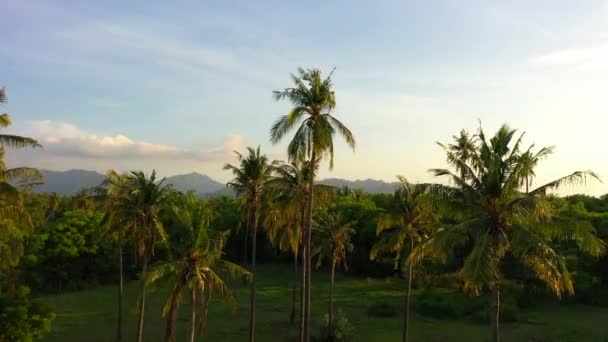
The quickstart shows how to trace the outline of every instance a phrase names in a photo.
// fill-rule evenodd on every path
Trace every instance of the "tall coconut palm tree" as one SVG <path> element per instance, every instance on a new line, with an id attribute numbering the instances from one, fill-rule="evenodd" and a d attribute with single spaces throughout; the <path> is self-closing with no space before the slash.
<path id="1" fill-rule="evenodd" d="M 391 202 L 392 206 L 380 218 L 377 225 L 377 235 L 379 239 L 372 247 L 370 254 L 370 259 L 375 259 L 382 253 L 392 253 L 395 257 L 395 270 L 400 270 L 403 263 L 412 250 L 428 238 L 433 227 L 438 221 L 433 205 L 431 195 L 431 186 L 422 184 L 412 184 L 405 177 L 399 176 L 399 187 L 395 192 Z M 414 266 L 411 260 L 407 260 L 407 284 L 404 297 L 404 322 L 402 338 L 403 342 L 408 341 L 410 309 L 409 311 Z"/>
<path id="2" fill-rule="evenodd" d="M 257 229 L 262 198 L 266 189 L 267 183 L 271 178 L 276 162 L 270 162 L 266 156 L 262 154 L 259 145 L 258 148 L 248 147 L 246 156 L 238 152 L 235 152 L 240 165 L 236 166 L 229 164 L 224 165 L 224 170 L 230 170 L 234 176 L 233 180 L 226 185 L 232 189 L 240 196 L 244 199 L 249 216 L 248 221 L 249 230 L 252 235 L 252 245 L 251 268 L 252 277 L 251 286 L 251 296 L 249 342 L 254 341 L 255 333 L 256 301 L 256 269 Z"/>
<path id="3" fill-rule="evenodd" d="M 469 159 L 464 162 L 447 148 L 446 153 L 457 171 L 462 169 L 462 174 L 446 169 L 431 169 L 436 176 L 446 176 L 454 186 L 450 191 L 454 197 L 465 203 L 473 212 L 470 218 L 459 224 L 439 230 L 413 253 L 411 257 L 416 263 L 426 254 L 445 260 L 452 257 L 455 249 L 471 246 L 460 271 L 466 290 L 476 294 L 488 288 L 492 295 L 492 322 L 491 341 L 499 341 L 500 296 L 502 277 L 502 261 L 507 254 L 526 266 L 558 296 L 573 292 L 573 284 L 564 259 L 553 247 L 553 243 L 559 240 L 567 240 L 576 245 L 584 252 L 596 256 L 604 254 L 606 246 L 595 234 L 593 226 L 576 224 L 559 224 L 568 221 L 556 220 L 546 196 L 547 192 L 568 184 L 584 182 L 588 177 L 598 178 L 592 171 L 578 171 L 536 188 L 526 193 L 520 191 L 522 180 L 528 173 L 522 159 L 522 135 L 516 136 L 516 131 L 504 124 L 491 139 L 487 139 L 482 129 L 478 131 L 475 147 Z"/>
<path id="4" fill-rule="evenodd" d="M 186 248 L 180 250 L 173 260 L 160 264 L 151 271 L 147 280 L 149 284 L 164 280 L 170 282 L 173 287 L 169 298 L 163 309 L 163 315 L 167 316 L 166 341 L 175 341 L 177 313 L 184 294 L 189 294 L 191 301 L 191 313 L 190 342 L 194 341 L 197 334 L 198 325 L 198 336 L 204 333 L 207 316 L 207 308 L 210 300 L 214 293 L 218 292 L 229 304 L 233 309 L 236 305 L 236 300 L 222 277 L 222 273 L 234 277 L 248 277 L 252 275 L 241 267 L 237 265 L 222 259 L 222 253 L 227 236 L 227 232 L 216 232 L 209 226 L 212 214 L 211 209 L 204 201 L 196 198 L 193 194 L 185 195 L 183 202 L 173 208 L 173 213 L 178 222 L 186 228 L 190 234 Z M 199 316 L 197 325 L 197 311 L 202 312 Z"/>
<path id="5" fill-rule="evenodd" d="M 298 259 L 302 243 L 302 234 L 304 223 L 305 210 L 304 210 L 308 194 L 309 178 L 312 173 L 308 162 L 304 161 L 294 161 L 288 164 L 284 163 L 277 166 L 274 171 L 275 175 L 268 183 L 274 205 L 268 215 L 266 215 L 265 224 L 271 241 L 277 241 L 280 249 L 285 250 L 290 249 L 294 256 L 294 270 L 295 274 L 292 292 L 292 299 L 290 315 L 290 324 L 295 323 L 296 311 L 297 283 L 299 278 L 298 269 Z"/>
<path id="6" fill-rule="evenodd" d="M 160 218 L 160 210 L 165 201 L 167 193 L 167 188 L 163 185 L 164 178 L 157 182 L 155 170 L 148 176 L 140 171 L 132 171 L 126 178 L 128 193 L 123 197 L 118 210 L 123 211 L 116 215 L 125 218 L 126 225 L 125 230 L 129 232 L 133 239 L 137 255 L 142 262 L 141 283 L 141 290 L 138 309 L 139 311 L 137 337 L 138 342 L 143 341 L 143 332 L 146 292 L 146 286 L 147 268 L 150 257 L 154 255 L 155 246 L 159 242 L 165 242 L 167 237 Z"/>
<path id="7" fill-rule="evenodd" d="M 134 207 L 125 207 L 126 204 L 131 202 L 131 191 L 130 184 L 126 175 L 122 175 L 113 170 L 109 170 L 106 174 L 106 178 L 102 184 L 97 190 L 96 196 L 101 200 L 105 214 L 102 223 L 109 231 L 117 234 L 118 238 L 118 254 L 119 268 L 118 283 L 117 306 L 117 328 L 116 335 L 117 341 L 122 341 L 123 335 L 123 326 L 124 282 L 123 259 L 123 252 L 125 236 L 129 233 L 125 230 L 133 226 L 133 221 L 136 221 L 137 211 Z"/>
<path id="8" fill-rule="evenodd" d="M 331 264 L 330 273 L 330 296 L 328 310 L 328 340 L 333 341 L 335 337 L 334 334 L 334 297 L 335 272 L 336 266 L 342 266 L 347 270 L 347 253 L 353 249 L 353 245 L 351 242 L 351 236 L 355 234 L 355 230 L 353 229 L 354 221 L 347 221 L 338 213 L 334 213 L 322 212 L 314 217 L 314 225 L 317 241 L 313 254 L 317 256 L 317 269 L 321 265 L 324 258 L 329 259 Z"/>
<path id="9" fill-rule="evenodd" d="M 326 156 L 329 160 L 329 167 L 333 169 L 333 162 L 334 150 L 333 137 L 336 132 L 342 136 L 351 148 L 355 149 L 355 140 L 350 130 L 331 113 L 336 105 L 335 93 L 332 88 L 331 74 L 326 78 L 322 78 L 320 70 L 316 69 L 305 70 L 299 67 L 297 75 L 291 75 L 295 87 L 273 92 L 276 100 L 287 99 L 294 107 L 285 115 L 280 117 L 272 126 L 270 132 L 270 139 L 273 144 L 279 143 L 289 131 L 296 129 L 295 134 L 288 146 L 289 161 L 300 160 L 308 160 L 311 165 L 316 165 Z M 301 339 L 306 342 L 310 340 L 311 269 L 311 242 L 313 195 L 310 191 L 306 207 L 303 244 L 304 248 L 304 314 L 302 318 L 301 330 L 303 331 Z M 309 189 L 313 188 L 315 175 L 314 171 L 309 180 Z"/>

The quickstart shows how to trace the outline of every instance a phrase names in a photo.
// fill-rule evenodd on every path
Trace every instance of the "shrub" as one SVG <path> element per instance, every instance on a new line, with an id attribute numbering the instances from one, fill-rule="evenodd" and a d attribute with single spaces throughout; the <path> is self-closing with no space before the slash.
<path id="1" fill-rule="evenodd" d="M 318 337 L 313 340 L 320 342 L 346 342 L 351 341 L 354 327 L 343 313 L 339 308 L 334 314 L 334 318 L 333 331 L 331 335 L 334 338 L 330 338 L 329 330 L 329 318 L 328 314 L 324 314 L 324 322 L 322 328 L 321 328 L 319 337 Z"/>
<path id="2" fill-rule="evenodd" d="M 51 324 L 55 316 L 47 307 L 37 302 L 30 299 L 30 289 L 24 286 L 19 287 L 14 295 L 10 295 L 6 294 L 0 295 L 0 341 L 31 341 L 39 339 L 51 330 Z"/>
<path id="3" fill-rule="evenodd" d="M 427 288 L 412 302 L 415 310 L 420 314 L 437 318 L 465 318 L 487 322 L 491 316 L 491 304 L 489 296 L 469 297 L 458 291 L 438 288 Z M 501 319 L 504 321 L 516 321 L 519 313 L 519 308 L 514 297 L 510 296 L 502 296 L 501 307 Z"/>
<path id="4" fill-rule="evenodd" d="M 395 317 L 399 315 L 398 309 L 390 303 L 384 302 L 378 302 L 380 303 L 375 303 L 370 306 L 367 311 L 368 317 L 385 318 L 391 317 Z"/>

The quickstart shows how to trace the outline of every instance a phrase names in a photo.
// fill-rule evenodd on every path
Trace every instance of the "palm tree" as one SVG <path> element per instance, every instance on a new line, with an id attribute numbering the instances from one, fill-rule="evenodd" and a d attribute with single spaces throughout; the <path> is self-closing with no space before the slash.
<path id="1" fill-rule="evenodd" d="M 297 76 L 291 75 L 295 87 L 273 92 L 276 100 L 288 99 L 294 107 L 285 115 L 280 117 L 272 126 L 270 132 L 270 141 L 276 145 L 290 131 L 294 129 L 299 125 L 294 136 L 288 146 L 289 161 L 300 160 L 307 160 L 316 167 L 323 157 L 328 157 L 330 169 L 333 168 L 333 158 L 334 154 L 333 137 L 336 132 L 340 134 L 351 148 L 355 149 L 355 140 L 350 130 L 331 114 L 336 105 L 335 94 L 332 89 L 331 74 L 323 80 L 320 70 L 316 69 L 305 70 L 299 67 Z M 313 194 L 309 192 L 306 207 L 303 244 L 304 250 L 304 304 L 301 328 L 302 334 L 301 340 L 306 342 L 310 340 L 311 272 L 311 242 Z M 314 171 L 309 180 L 309 189 L 313 188 L 315 175 Z"/>
<path id="2" fill-rule="evenodd" d="M 450 151 L 447 157 L 447 162 L 452 165 L 454 165 L 463 180 L 465 177 L 465 170 L 458 166 L 462 163 L 465 163 L 470 160 L 471 156 L 474 152 L 476 140 L 476 136 L 471 136 L 467 130 L 463 129 L 456 135 L 452 136 L 454 142 L 447 145 L 447 146 L 439 142 L 436 143 L 445 150 Z"/>
<path id="3" fill-rule="evenodd" d="M 123 263 L 123 251 L 125 235 L 129 233 L 125 230 L 133 226 L 132 223 L 136 219 L 137 211 L 132 208 L 123 206 L 131 201 L 131 191 L 130 184 L 126 175 L 122 175 L 113 170 L 109 170 L 106 174 L 106 178 L 102 184 L 97 190 L 102 201 L 102 205 L 105 213 L 102 223 L 112 232 L 116 232 L 118 237 L 118 255 L 119 265 L 117 315 L 117 341 L 122 341 L 123 309 L 124 280 Z"/>
<path id="4" fill-rule="evenodd" d="M 391 202 L 392 206 L 380 218 L 377 225 L 377 235 L 379 239 L 370 250 L 370 259 L 375 259 L 382 253 L 389 252 L 395 255 L 394 267 L 396 271 L 401 268 L 402 262 L 406 260 L 407 256 L 411 251 L 428 237 L 431 229 L 438 221 L 432 204 L 431 189 L 430 185 L 414 184 L 410 183 L 405 177 L 399 176 L 399 187 L 395 192 Z M 410 309 L 409 311 L 414 266 L 411 260 L 407 261 L 407 285 L 404 297 L 404 325 L 402 337 L 403 342 L 408 340 Z"/>
<path id="5" fill-rule="evenodd" d="M 474 214 L 463 222 L 450 227 L 440 229 L 410 255 L 414 262 L 420 261 L 424 255 L 434 256 L 444 261 L 453 256 L 454 250 L 472 246 L 464 260 L 460 274 L 464 280 L 465 290 L 478 294 L 485 289 L 491 289 L 493 311 L 491 339 L 499 342 L 500 293 L 502 277 L 501 262 L 507 254 L 526 266 L 558 296 L 573 292 L 572 281 L 564 259 L 553 247 L 553 243 L 560 240 L 567 240 L 577 245 L 583 252 L 596 256 L 605 253 L 605 244 L 596 237 L 593 227 L 554 219 L 554 214 L 546 196 L 547 192 L 563 185 L 584 182 L 588 177 L 598 178 L 592 171 L 578 171 L 548 183 L 526 193 L 520 191 L 522 180 L 529 172 L 522 161 L 522 135 L 516 138 L 516 132 L 504 124 L 491 139 L 487 139 L 482 129 L 478 131 L 476 144 L 468 160 L 462 160 L 447 148 L 446 153 L 457 171 L 461 170 L 462 174 L 453 172 L 448 169 L 438 169 L 430 170 L 437 176 L 446 176 L 454 186 L 448 189 L 454 198 L 466 204 Z"/>
<path id="6" fill-rule="evenodd" d="M 216 290 L 234 309 L 236 305 L 235 298 L 220 275 L 225 273 L 231 276 L 250 277 L 250 273 L 241 267 L 237 265 L 222 259 L 222 253 L 228 233 L 215 232 L 210 228 L 211 208 L 203 201 L 198 199 L 192 194 L 188 194 L 179 205 L 172 209 L 177 222 L 185 227 L 190 232 L 190 238 L 187 242 L 188 246 L 175 256 L 175 260 L 169 261 L 161 264 L 151 271 L 147 280 L 149 284 L 164 280 L 170 281 L 173 286 L 170 296 L 163 309 L 163 315 L 167 316 L 166 341 L 175 341 L 176 322 L 178 309 L 184 294 L 189 293 L 191 301 L 191 316 L 190 341 L 194 341 L 197 334 L 197 311 L 204 313 L 198 318 L 198 335 L 202 335 L 205 329 L 208 303 Z"/>
<path id="7" fill-rule="evenodd" d="M 329 258 L 331 263 L 330 284 L 330 295 L 328 315 L 328 340 L 333 341 L 335 337 L 333 327 L 335 270 L 336 266 L 342 265 L 347 270 L 347 253 L 353 249 L 351 241 L 351 237 L 356 231 L 352 228 L 355 222 L 351 221 L 347 221 L 338 213 L 331 213 L 323 212 L 316 216 L 314 220 L 315 229 L 318 233 L 317 235 L 318 241 L 312 254 L 317 255 L 317 269 L 321 265 L 323 258 Z"/>
<path id="8" fill-rule="evenodd" d="M 238 167 L 228 164 L 224 166 L 224 170 L 229 170 L 233 173 L 234 179 L 226 185 L 233 189 L 237 194 L 243 198 L 246 203 L 247 212 L 249 212 L 248 225 L 252 234 L 252 246 L 251 269 L 252 276 L 251 287 L 251 298 L 249 340 L 250 342 L 254 341 L 255 329 L 256 303 L 256 293 L 255 289 L 256 271 L 257 228 L 262 197 L 266 188 L 266 184 L 271 178 L 275 166 L 275 162 L 269 163 L 268 158 L 262 154 L 259 145 L 257 149 L 251 147 L 247 147 L 248 155 L 245 156 L 236 151 L 237 159 L 240 163 Z"/>
<path id="9" fill-rule="evenodd" d="M 157 182 L 155 170 L 148 176 L 140 171 L 132 171 L 126 178 L 127 194 L 121 197 L 120 204 L 117 209 L 121 212 L 116 214 L 125 225 L 124 229 L 132 235 L 137 255 L 142 262 L 141 287 L 137 336 L 137 341 L 141 342 L 143 338 L 143 330 L 145 306 L 147 268 L 150 257 L 154 254 L 155 247 L 158 242 L 165 242 L 167 237 L 159 216 L 159 212 L 167 194 L 167 188 L 163 186 L 164 178 Z"/>
<path id="10" fill-rule="evenodd" d="M 520 186 L 524 187 L 526 193 L 529 193 L 529 190 L 536 175 L 534 171 L 540 160 L 546 157 L 553 152 L 554 148 L 552 147 L 545 147 L 541 148 L 537 153 L 533 152 L 533 145 L 528 148 L 529 149 L 520 155 L 520 162 L 522 165 L 522 175 L 523 175 Z"/>
<path id="11" fill-rule="evenodd" d="M 12 168 L 8 169 L 5 160 L 7 148 L 39 148 L 43 147 L 33 138 L 7 134 L 0 134 L 0 193 L 7 194 L 14 194 L 18 191 L 10 182 L 33 179 L 41 180 L 42 176 L 37 169 L 26 167 Z M 5 129 L 12 124 L 9 113 L 0 114 L 0 128 Z M 0 105 L 7 102 L 6 92 L 5 88 L 0 88 Z M 7 206 L 4 210 L 11 210 L 12 206 Z"/>
<path id="12" fill-rule="evenodd" d="M 7 260 L 8 268 L 8 292 L 14 292 L 16 285 L 16 267 L 23 253 L 22 232 L 18 232 L 13 229 L 11 234 L 9 219 L 18 223 L 20 227 L 15 229 L 30 229 L 32 225 L 31 219 L 25 207 L 22 194 L 19 191 L 13 184 L 16 182 L 20 184 L 25 180 L 41 180 L 42 176 L 37 169 L 26 167 L 8 168 L 5 161 L 6 153 L 7 148 L 41 148 L 42 146 L 33 138 L 7 134 L 0 134 L 0 217 L 6 226 L 5 230 L 9 240 L 13 240 L 9 245 L 12 247 L 2 252 L 3 260 Z M 5 129 L 13 124 L 8 113 L 0 114 L 0 129 Z M 0 88 L 0 104 L 4 104 L 7 100 L 5 88 Z M 15 236 L 20 236 L 19 241 L 14 241 Z"/>
<path id="13" fill-rule="evenodd" d="M 290 315 L 290 324 L 295 323 L 296 311 L 297 283 L 299 278 L 298 267 L 298 258 L 302 243 L 302 235 L 305 213 L 304 209 L 308 193 L 309 177 L 311 174 L 310 164 L 305 161 L 294 161 L 288 164 L 284 163 L 277 166 L 274 170 L 275 175 L 268 183 L 274 205 L 266 216 L 265 223 L 269 237 L 271 241 L 278 241 L 279 249 L 285 250 L 290 249 L 294 256 L 294 270 L 295 274 L 292 292 L 292 299 Z"/>

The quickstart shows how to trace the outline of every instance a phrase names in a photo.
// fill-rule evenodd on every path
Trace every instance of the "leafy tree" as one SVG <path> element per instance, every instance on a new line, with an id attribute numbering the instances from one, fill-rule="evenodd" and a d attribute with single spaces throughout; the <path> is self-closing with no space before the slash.
<path id="1" fill-rule="evenodd" d="M 318 239 L 313 254 L 317 256 L 317 269 L 321 265 L 324 258 L 330 259 L 331 264 L 330 283 L 330 295 L 328 315 L 328 340 L 334 341 L 334 296 L 335 270 L 336 266 L 342 265 L 346 270 L 347 266 L 347 253 L 353 249 L 351 241 L 351 237 L 355 232 L 352 227 L 354 222 L 345 220 L 339 213 L 329 213 L 325 212 L 317 215 L 314 220 L 314 224 Z"/>
<path id="2" fill-rule="evenodd" d="M 275 162 L 269 162 L 267 157 L 261 153 L 260 148 L 255 149 L 251 147 L 247 147 L 248 155 L 246 156 L 236 152 L 237 160 L 241 163 L 237 166 L 226 164 L 224 170 L 230 170 L 234 176 L 233 180 L 226 185 L 232 189 L 245 201 L 248 215 L 249 213 L 248 225 L 252 234 L 252 247 L 251 270 L 252 275 L 251 288 L 251 307 L 249 337 L 249 341 L 254 341 L 255 333 L 256 301 L 256 293 L 255 289 L 256 273 L 257 229 L 261 204 L 261 200 L 266 190 L 266 186 L 272 175 L 274 168 Z"/>
<path id="3" fill-rule="evenodd" d="M 454 250 L 471 246 L 460 271 L 466 290 L 476 294 L 488 287 L 492 291 L 493 307 L 491 340 L 499 342 L 500 293 L 502 277 L 502 262 L 508 254 L 525 265 L 558 296 L 573 292 L 572 280 L 564 259 L 553 246 L 553 242 L 566 240 L 576 244 L 583 252 L 598 256 L 605 252 L 605 244 L 595 236 L 593 227 L 569 223 L 561 224 L 556 220 L 546 196 L 547 192 L 566 184 L 582 182 L 588 177 L 596 177 L 594 173 L 587 171 L 578 171 L 539 187 L 527 193 L 520 190 L 523 178 L 529 173 L 522 161 L 522 135 L 515 137 L 516 132 L 504 124 L 489 141 L 480 127 L 475 148 L 468 159 L 459 158 L 452 150 L 446 149 L 448 159 L 458 172 L 454 173 L 448 169 L 435 169 L 431 171 L 437 176 L 446 176 L 456 186 L 446 189 L 448 194 L 462 202 L 473 212 L 470 218 L 459 224 L 439 230 L 412 254 L 413 261 L 419 261 L 424 254 L 435 256 L 444 261 L 454 256 Z"/>
<path id="4" fill-rule="evenodd" d="M 175 341 L 176 323 L 178 308 L 185 293 L 189 293 L 192 306 L 190 340 L 194 341 L 197 334 L 197 310 L 204 312 L 198 319 L 199 335 L 204 334 L 205 324 L 207 317 L 207 308 L 214 292 L 218 292 L 234 309 L 236 302 L 230 290 L 221 277 L 222 273 L 235 277 L 248 277 L 252 275 L 241 267 L 237 265 L 222 259 L 222 253 L 227 233 L 213 231 L 209 225 L 212 217 L 211 208 L 203 201 L 196 198 L 192 193 L 184 198 L 183 202 L 173 209 L 176 220 L 188 229 L 190 245 L 172 260 L 162 263 L 149 273 L 148 283 L 153 283 L 168 279 L 173 286 L 170 296 L 163 310 L 163 315 L 167 316 L 166 341 Z"/>
<path id="5" fill-rule="evenodd" d="M 61 217 L 60 217 L 36 229 L 33 234 L 29 253 L 35 254 L 37 259 L 34 263 L 34 269 L 30 270 L 30 280 L 41 287 L 52 287 L 59 292 L 68 288 L 74 289 L 83 287 L 88 282 L 92 282 L 105 275 L 100 265 L 96 262 L 97 258 L 103 255 L 100 251 L 104 251 L 99 237 L 102 214 L 84 210 L 66 211 Z"/>
<path id="6" fill-rule="evenodd" d="M 432 188 L 428 185 L 410 183 L 405 177 L 399 176 L 399 188 L 395 191 L 392 204 L 378 220 L 377 229 L 378 240 L 370 252 L 370 258 L 375 259 L 380 253 L 387 252 L 395 254 L 395 269 L 400 268 L 403 261 L 407 258 L 407 254 L 429 237 L 432 228 L 438 221 L 430 194 Z M 402 338 L 404 342 L 408 340 L 410 308 L 410 299 L 414 266 L 411 260 L 407 260 L 407 285 L 404 298 L 404 326 Z"/>
<path id="7" fill-rule="evenodd" d="M 335 93 L 332 89 L 331 74 L 323 80 L 320 70 L 316 69 L 305 70 L 300 68 L 297 75 L 291 75 L 295 87 L 273 92 L 276 100 L 287 99 L 294 107 L 285 115 L 280 117 L 272 126 L 270 132 L 270 139 L 272 143 L 277 143 L 290 131 L 294 129 L 299 125 L 294 136 L 288 146 L 289 161 L 302 160 L 307 160 L 316 167 L 323 157 L 328 157 L 330 170 L 333 166 L 333 158 L 334 154 L 333 137 L 336 132 L 342 136 L 350 147 L 355 148 L 355 140 L 350 130 L 331 113 L 336 105 Z M 304 305 L 301 329 L 302 333 L 301 340 L 308 342 L 310 338 L 311 273 L 311 242 L 313 195 L 311 192 L 307 199 L 305 218 L 304 233 Z M 310 177 L 309 189 L 313 189 L 314 173 Z"/>

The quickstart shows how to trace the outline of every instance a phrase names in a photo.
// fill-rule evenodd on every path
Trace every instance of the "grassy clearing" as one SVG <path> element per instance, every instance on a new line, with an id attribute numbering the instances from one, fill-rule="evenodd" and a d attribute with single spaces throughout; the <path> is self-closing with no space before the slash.
<path id="1" fill-rule="evenodd" d="M 53 307 L 57 314 L 51 335 L 47 337 L 46 341 L 112 341 L 115 335 L 116 287 L 101 287 L 93 290 L 44 297 L 44 301 Z M 608 341 L 608 309 L 580 306 L 560 306 L 535 309 L 524 313 L 526 323 L 503 324 L 503 340 L 509 341 Z M 403 281 L 396 279 L 366 279 L 338 276 L 336 286 L 336 306 L 344 311 L 355 327 L 355 341 L 399 341 L 401 334 L 401 317 L 368 319 L 367 310 L 374 302 L 389 302 L 401 309 Z M 297 336 L 297 328 L 288 325 L 293 270 L 286 266 L 264 265 L 259 268 L 257 341 L 291 341 Z M 224 303 L 215 302 L 210 306 L 208 330 L 204 340 L 213 341 L 245 341 L 247 336 L 249 308 L 248 301 L 249 289 L 241 284 L 233 284 L 239 305 L 234 315 Z M 489 326 L 464 320 L 441 320 L 414 315 L 411 334 L 411 341 L 487 341 Z M 160 313 L 168 292 L 160 290 L 148 296 L 146 315 L 145 341 L 161 341 L 164 335 L 165 322 Z M 328 276 L 324 273 L 314 273 L 313 278 L 313 333 L 317 333 L 327 306 L 326 298 L 329 292 Z M 126 316 L 125 340 L 133 340 L 136 332 L 136 316 L 134 307 L 137 296 L 137 283 L 129 283 L 125 290 L 126 304 L 130 309 Z M 184 303 L 178 321 L 178 340 L 185 340 L 188 333 L 188 321 L 189 305 Z"/>

